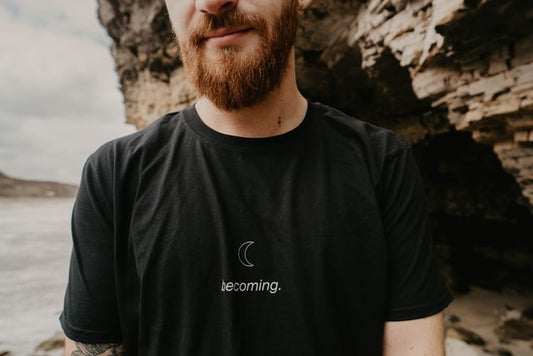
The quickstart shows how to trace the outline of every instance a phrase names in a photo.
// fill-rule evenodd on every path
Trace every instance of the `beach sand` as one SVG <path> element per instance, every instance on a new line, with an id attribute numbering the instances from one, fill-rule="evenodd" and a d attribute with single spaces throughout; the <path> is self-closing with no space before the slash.
<path id="1" fill-rule="evenodd" d="M 445 317 L 447 328 L 447 356 L 509 355 L 520 356 L 533 356 L 533 321 L 530 314 L 533 309 L 533 294 L 521 294 L 511 291 L 499 292 L 473 287 L 468 294 L 457 296 L 445 313 Z"/>

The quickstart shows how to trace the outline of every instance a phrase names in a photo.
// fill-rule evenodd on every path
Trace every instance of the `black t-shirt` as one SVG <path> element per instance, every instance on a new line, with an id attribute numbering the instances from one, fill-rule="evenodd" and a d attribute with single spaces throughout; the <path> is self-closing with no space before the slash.
<path id="1" fill-rule="evenodd" d="M 202 122 L 194 107 L 164 116 L 144 130 L 104 145 L 87 160 L 73 213 L 73 250 L 70 275 L 61 322 L 67 337 L 83 343 L 124 343 L 128 355 L 181 355 L 185 356 L 268 355 L 381 355 L 384 321 L 421 318 L 441 311 L 452 300 L 433 262 L 423 187 L 408 144 L 396 134 L 352 118 L 327 106 L 310 103 L 304 121 L 294 130 L 276 137 L 254 139 L 229 136 L 213 131 Z"/>

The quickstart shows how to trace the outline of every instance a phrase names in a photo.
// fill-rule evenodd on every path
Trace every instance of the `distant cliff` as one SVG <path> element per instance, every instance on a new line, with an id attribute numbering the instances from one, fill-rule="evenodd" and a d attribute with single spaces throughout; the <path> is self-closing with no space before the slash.
<path id="1" fill-rule="evenodd" d="M 74 197 L 77 191 L 78 187 L 74 185 L 53 182 L 24 180 L 10 177 L 0 172 L 0 197 Z"/>

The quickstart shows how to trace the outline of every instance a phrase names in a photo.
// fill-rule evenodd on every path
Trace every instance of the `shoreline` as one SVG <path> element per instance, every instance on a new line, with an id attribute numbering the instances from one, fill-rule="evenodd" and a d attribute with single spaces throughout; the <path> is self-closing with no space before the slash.
<path id="1" fill-rule="evenodd" d="M 78 185 L 46 181 L 29 180 L 14 178 L 6 175 L 0 172 L 0 197 L 15 198 L 29 197 L 40 198 L 60 198 L 62 197 L 67 198 L 74 197 L 78 189 Z"/>

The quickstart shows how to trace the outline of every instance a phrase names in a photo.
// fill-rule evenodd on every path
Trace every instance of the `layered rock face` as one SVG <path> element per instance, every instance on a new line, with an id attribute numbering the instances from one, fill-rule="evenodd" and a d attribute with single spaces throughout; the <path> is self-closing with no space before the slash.
<path id="1" fill-rule="evenodd" d="M 533 202 L 533 3 L 528 1 L 488 0 L 470 1 L 464 0 L 388 0 L 370 0 L 362 4 L 336 1 L 315 3 L 304 23 L 304 32 L 299 42 L 304 75 L 310 71 L 328 84 L 317 90 L 313 76 L 303 76 L 302 86 L 312 96 L 323 98 L 347 110 L 396 130 L 414 143 L 429 135 L 447 132 L 451 128 L 471 132 L 475 141 L 493 146 L 505 169 L 515 177 L 531 207 Z"/>
<path id="2" fill-rule="evenodd" d="M 139 129 L 145 126 L 164 113 L 182 108 L 193 102 L 196 97 L 186 80 L 181 62 L 179 58 L 179 49 L 174 40 L 174 36 L 171 30 L 164 0 L 98 0 L 98 14 L 100 21 L 107 30 L 113 41 L 111 51 L 116 63 L 116 69 L 119 77 L 124 98 L 126 113 L 126 122 L 134 125 Z"/>
<path id="3" fill-rule="evenodd" d="M 397 131 L 412 144 L 426 182 L 436 234 L 448 243 L 447 252 L 451 259 L 458 258 L 453 246 L 467 241 L 471 254 L 480 246 L 490 245 L 489 250 L 484 252 L 480 267 L 490 258 L 514 268 L 514 261 L 522 261 L 514 272 L 524 278 L 524 270 L 533 271 L 532 213 L 533 209 L 533 2 L 524 0 L 313 0 L 310 7 L 304 11 L 296 44 L 297 75 L 300 89 L 308 98 L 326 103 L 353 115 Z M 163 0 L 98 0 L 100 20 L 114 40 L 112 50 L 125 99 L 127 121 L 140 129 L 161 115 L 191 104 L 197 98 L 186 80 Z M 499 246 L 502 236 L 517 254 L 506 254 Z"/>

